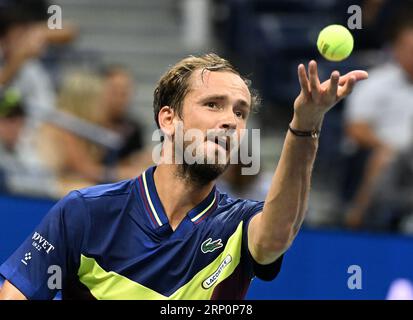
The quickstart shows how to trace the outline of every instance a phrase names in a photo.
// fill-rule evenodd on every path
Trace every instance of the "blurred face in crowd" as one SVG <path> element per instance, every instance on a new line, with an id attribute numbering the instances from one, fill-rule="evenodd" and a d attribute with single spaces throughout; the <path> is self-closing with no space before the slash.
<path id="1" fill-rule="evenodd" d="M 213 164 L 200 164 L 184 165 L 184 170 L 188 171 L 192 177 L 205 183 L 214 179 L 224 172 L 228 165 L 231 153 L 229 139 L 226 140 L 227 144 L 223 143 L 218 143 L 216 139 L 206 136 L 207 131 L 219 134 L 230 133 L 228 132 L 237 133 L 238 143 L 241 138 L 241 130 L 246 128 L 247 119 L 250 112 L 251 104 L 251 96 L 247 86 L 241 77 L 231 72 L 220 71 L 216 72 L 197 70 L 191 75 L 190 82 L 190 89 L 183 101 L 182 116 L 184 132 L 190 129 L 199 129 L 205 136 L 203 146 L 205 163 L 208 158 L 217 159 L 219 153 L 224 153 L 220 155 L 226 159 L 226 164 L 219 163 Z M 192 143 L 191 142 L 184 142 L 184 151 L 186 146 Z"/>
<path id="2" fill-rule="evenodd" d="M 17 42 L 22 41 L 22 40 L 27 33 L 29 29 L 29 25 L 27 24 L 15 24 L 17 25 L 10 26 L 2 37 L 1 40 L 1 46 L 3 51 L 6 56 L 9 54 L 12 48 Z"/>
<path id="3" fill-rule="evenodd" d="M 38 58 L 40 54 L 44 51 L 47 40 L 46 35 L 41 25 L 31 22 L 27 22 L 25 23 L 20 23 L 10 26 L 3 35 L 1 41 L 1 45 L 4 56 L 7 59 L 17 56 L 24 59 Z"/>
<path id="4" fill-rule="evenodd" d="M 10 150 L 14 149 L 16 145 L 21 131 L 24 125 L 24 118 L 20 117 L 6 118 L 0 117 L 0 143 L 2 143 L 6 149 Z"/>
<path id="5" fill-rule="evenodd" d="M 394 44 L 394 49 L 395 57 L 402 67 L 408 74 L 413 81 L 413 28 L 408 28 L 401 32 L 397 38 Z"/>
<path id="6" fill-rule="evenodd" d="M 127 72 L 121 71 L 117 71 L 108 76 L 105 81 L 104 95 L 104 99 L 107 109 L 110 114 L 112 119 L 121 119 L 125 114 L 130 103 L 132 98 L 133 86 L 133 81 L 131 77 Z"/>

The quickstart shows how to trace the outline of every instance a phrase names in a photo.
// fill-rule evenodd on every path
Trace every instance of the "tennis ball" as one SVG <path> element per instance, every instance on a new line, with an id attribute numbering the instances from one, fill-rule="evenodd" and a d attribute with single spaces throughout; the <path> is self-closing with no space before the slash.
<path id="1" fill-rule="evenodd" d="M 341 25 L 330 25 L 321 30 L 318 37 L 317 46 L 319 51 L 323 57 L 330 61 L 341 61 L 347 58 L 351 53 L 353 49 L 354 43 L 353 37 L 348 29 Z"/>

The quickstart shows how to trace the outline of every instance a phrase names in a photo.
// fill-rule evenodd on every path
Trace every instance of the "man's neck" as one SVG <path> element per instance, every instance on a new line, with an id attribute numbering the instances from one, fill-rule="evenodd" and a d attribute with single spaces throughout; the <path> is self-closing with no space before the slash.
<path id="1" fill-rule="evenodd" d="M 157 192 L 172 229 L 175 230 L 176 228 L 185 217 L 188 212 L 199 204 L 203 200 L 206 198 L 213 188 L 215 181 L 211 181 L 209 184 L 200 187 L 181 177 L 180 176 L 178 171 L 179 169 L 178 165 L 170 165 L 160 164 L 156 169 L 154 173 L 154 180 Z"/>

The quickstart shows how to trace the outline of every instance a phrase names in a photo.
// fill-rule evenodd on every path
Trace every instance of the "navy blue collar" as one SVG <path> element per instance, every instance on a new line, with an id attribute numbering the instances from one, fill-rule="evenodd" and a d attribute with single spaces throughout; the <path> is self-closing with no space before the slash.
<path id="1" fill-rule="evenodd" d="M 168 218 L 165 212 L 157 192 L 153 176 L 156 166 L 153 166 L 146 170 L 137 180 L 138 184 L 139 193 L 150 220 L 152 224 L 155 228 L 159 228 L 169 223 Z M 195 207 L 187 213 L 187 217 L 193 224 L 197 224 L 204 220 L 216 207 L 218 200 L 218 194 L 215 185 L 208 196 Z"/>

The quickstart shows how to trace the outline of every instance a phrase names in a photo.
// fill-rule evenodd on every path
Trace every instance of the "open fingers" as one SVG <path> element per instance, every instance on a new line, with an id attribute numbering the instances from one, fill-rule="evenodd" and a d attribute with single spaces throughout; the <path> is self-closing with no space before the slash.
<path id="1" fill-rule="evenodd" d="M 339 83 L 340 75 L 338 71 L 333 71 L 330 77 L 330 81 L 329 86 L 327 90 L 329 96 L 336 98 L 337 94 L 338 87 Z"/>
<path id="2" fill-rule="evenodd" d="M 340 76 L 339 85 L 344 85 L 350 76 L 351 77 L 355 77 L 357 83 L 357 81 L 359 81 L 364 80 L 368 78 L 368 74 L 366 71 L 360 70 L 354 70 L 341 77 Z"/>
<path id="3" fill-rule="evenodd" d="M 314 100 L 318 100 L 320 95 L 320 82 L 318 77 L 317 64 L 313 59 L 309 64 L 309 77 L 311 92 L 312 96 Z"/>
<path id="4" fill-rule="evenodd" d="M 356 82 L 364 80 L 368 78 L 368 74 L 366 71 L 360 70 L 354 70 L 339 78 L 338 84 L 339 86 L 337 94 L 339 100 L 345 97 L 351 93 Z"/>
<path id="5" fill-rule="evenodd" d="M 350 72 L 345 75 L 340 77 L 340 73 L 337 71 L 332 72 L 330 79 L 320 84 L 316 61 L 310 60 L 308 67 L 308 75 L 305 67 L 302 63 L 298 67 L 298 76 L 302 92 L 305 96 L 310 98 L 314 101 L 319 101 L 323 96 L 327 95 L 336 101 L 345 97 L 350 94 L 353 89 L 356 82 L 367 79 L 368 77 L 368 72 L 361 70 L 355 70 Z"/>
<path id="6" fill-rule="evenodd" d="M 338 99 L 340 99 L 344 98 L 351 93 L 353 89 L 355 84 L 357 81 L 356 77 L 352 75 L 352 76 L 349 77 L 347 81 L 343 86 L 339 87 L 337 95 L 338 95 Z"/>
<path id="7" fill-rule="evenodd" d="M 305 66 L 302 64 L 301 63 L 298 67 L 298 76 L 301 89 L 306 96 L 309 96 L 310 94 L 309 82 L 306 71 Z"/>

